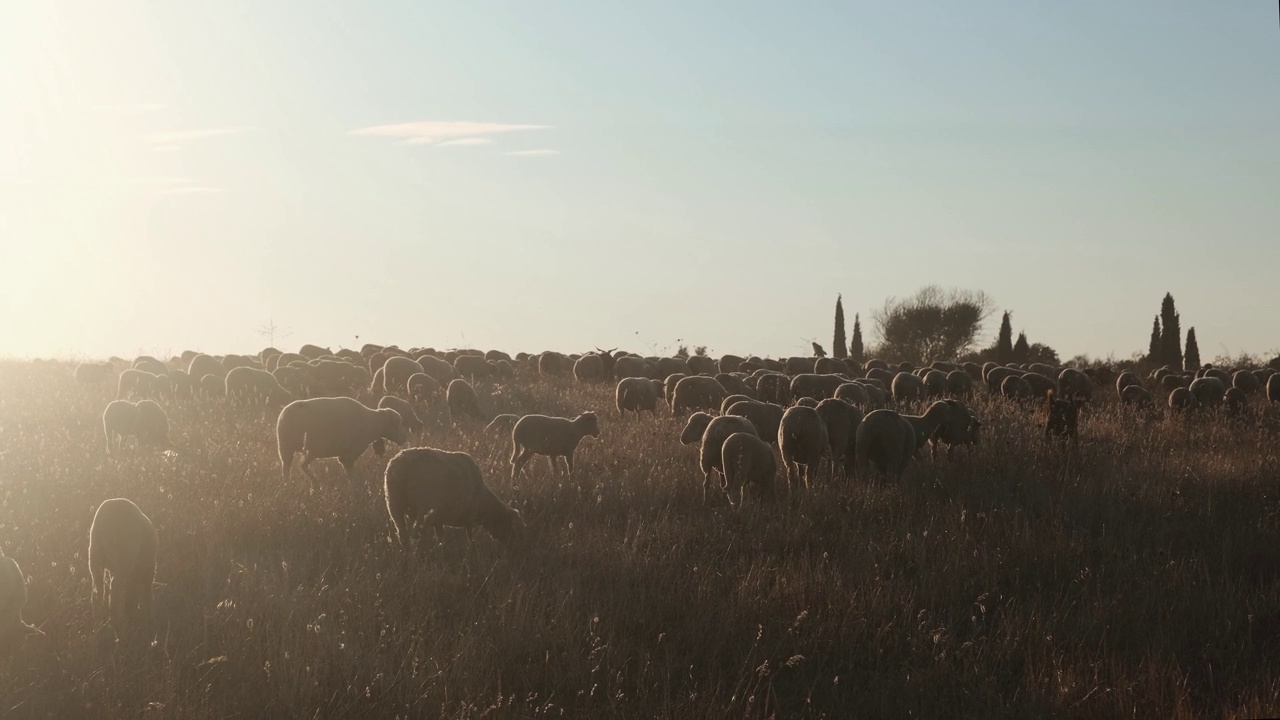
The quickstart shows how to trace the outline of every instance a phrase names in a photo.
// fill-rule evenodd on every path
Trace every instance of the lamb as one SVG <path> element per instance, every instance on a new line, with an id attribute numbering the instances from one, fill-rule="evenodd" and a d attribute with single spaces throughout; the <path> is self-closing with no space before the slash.
<path id="1" fill-rule="evenodd" d="M 76 368 L 74 372 L 74 377 L 77 383 L 83 385 L 95 385 L 104 383 L 110 379 L 113 372 L 113 366 L 108 362 L 100 363 L 80 363 Z"/>
<path id="2" fill-rule="evenodd" d="M 129 369 L 121 373 L 118 380 L 118 390 L 117 399 L 128 399 L 134 395 L 157 397 L 168 392 L 168 380 L 167 376 L 158 375 L 137 369 Z"/>
<path id="3" fill-rule="evenodd" d="M 704 475 L 703 492 L 703 501 L 706 503 L 714 472 L 723 472 L 722 462 L 723 458 L 722 450 L 725 440 L 734 433 L 746 433 L 758 437 L 757 429 L 749 419 L 740 416 L 730 415 L 712 417 L 704 413 L 699 412 L 690 417 L 681 436 L 681 442 L 685 444 L 700 443 L 699 466 Z"/>
<path id="4" fill-rule="evenodd" d="M 788 486 L 794 488 L 797 481 L 802 480 L 807 488 L 829 447 L 828 431 L 817 409 L 800 406 L 794 406 L 785 411 L 778 429 L 778 442 L 786 472 Z"/>
<path id="5" fill-rule="evenodd" d="M 451 418 L 456 425 L 461 420 L 481 422 L 487 422 L 488 418 L 481 408 L 478 395 L 470 383 L 464 379 L 458 378 L 450 382 L 446 390 L 446 403 L 450 411 Z"/>
<path id="6" fill-rule="evenodd" d="M 908 372 L 898 372 L 891 382 L 891 390 L 894 401 L 900 403 L 919 400 L 925 398 L 926 388 L 924 380 Z"/>
<path id="7" fill-rule="evenodd" d="M 470 543 L 474 525 L 480 525 L 494 538 L 508 547 L 523 534 L 525 524 L 518 511 L 504 504 L 486 485 L 478 465 L 469 454 L 423 447 L 403 449 L 391 459 L 385 471 L 384 490 L 388 512 L 395 531 L 395 539 L 402 547 L 407 545 L 411 528 L 415 521 L 420 519 L 434 527 L 437 543 L 443 542 L 444 526 L 465 528 Z"/>
<path id="8" fill-rule="evenodd" d="M 648 411 L 656 415 L 658 401 L 662 391 L 662 384 L 658 381 L 642 377 L 628 377 L 618 381 L 615 392 L 616 405 L 620 417 L 628 411 L 635 412 L 638 416 L 641 411 Z"/>
<path id="9" fill-rule="evenodd" d="M 939 444 L 977 444 L 979 422 L 963 404 L 953 400 L 943 400 L 932 403 L 921 416 L 903 415 L 902 417 L 912 425 L 915 439 L 915 450 L 919 450 L 927 443 L 931 444 L 931 457 L 936 461 L 937 448 Z"/>
<path id="10" fill-rule="evenodd" d="M 22 612 L 27 602 L 27 594 L 26 579 L 15 560 L 0 554 L 0 655 L 12 650 L 24 635 L 45 635 L 42 631 L 22 619 Z"/>
<path id="11" fill-rule="evenodd" d="M 780 405 L 747 399 L 733 403 L 724 410 L 722 414 L 739 416 L 748 418 L 756 429 L 761 440 L 769 444 L 777 443 L 778 429 L 785 411 Z"/>
<path id="12" fill-rule="evenodd" d="M 789 387 L 790 396 L 797 399 L 807 397 L 819 400 L 833 397 L 838 387 L 848 381 L 839 375 L 833 375 L 810 373 L 803 373 L 792 377 Z"/>
<path id="13" fill-rule="evenodd" d="M 673 414 L 689 411 L 706 410 L 718 410 L 722 402 L 727 395 L 723 388 L 714 378 L 703 376 L 688 376 L 679 380 L 675 385 L 671 398 L 671 405 Z"/>
<path id="14" fill-rule="evenodd" d="M 322 397 L 293 401 L 282 410 L 277 421 L 277 438 L 283 478 L 288 479 L 295 453 L 301 452 L 305 455 L 300 469 L 309 480 L 308 466 L 315 459 L 338 458 L 348 478 L 353 477 L 356 460 L 371 445 L 378 456 L 384 455 L 386 440 L 402 445 L 407 438 L 401 414 L 390 408 L 372 409 L 351 398 L 341 397 Z"/>
<path id="15" fill-rule="evenodd" d="M 893 410 L 879 409 L 867 414 L 860 423 L 856 432 L 856 473 L 859 478 L 869 479 L 872 465 L 882 474 L 900 480 L 909 461 L 914 455 L 917 447 L 915 429 L 911 422 Z"/>
<path id="16" fill-rule="evenodd" d="M 827 431 L 833 477 L 838 465 L 847 479 L 851 473 L 855 464 L 856 430 L 858 425 L 862 420 L 863 414 L 859 409 L 840 399 L 830 398 L 820 402 L 816 409 Z"/>
<path id="17" fill-rule="evenodd" d="M 578 445 L 585 436 L 599 437 L 600 431 L 597 415 L 589 410 L 572 419 L 539 415 L 527 415 L 521 418 L 512 429 L 511 479 L 514 481 L 524 465 L 536 455 L 542 455 L 548 457 L 548 463 L 555 471 L 557 458 L 565 458 L 568 477 L 572 481 L 574 462 L 574 453 Z"/>
<path id="18" fill-rule="evenodd" d="M 267 407 L 282 406 L 293 400 L 289 392 L 283 388 L 274 375 L 264 370 L 241 366 L 227 372 L 224 384 L 225 394 L 228 400 L 265 403 Z"/>
<path id="19" fill-rule="evenodd" d="M 724 478 L 722 490 L 731 504 L 736 490 L 738 497 L 737 507 L 742 507 L 747 486 L 755 487 L 767 498 L 773 497 L 777 469 L 775 455 L 769 444 L 751 433 L 739 431 L 731 434 L 724 440 L 721 450 L 721 471 Z"/>
<path id="20" fill-rule="evenodd" d="M 1054 393 L 1050 392 L 1046 397 L 1046 405 L 1045 430 L 1044 435 L 1047 440 L 1054 435 L 1071 440 L 1072 446 L 1078 446 L 1078 421 L 1079 409 L 1085 400 L 1079 395 L 1069 395 L 1066 400 L 1056 399 Z"/>
<path id="21" fill-rule="evenodd" d="M 418 432 L 424 429 L 425 425 L 419 417 L 410 403 L 399 397 L 391 395 L 386 395 L 381 398 L 378 404 L 378 409 L 389 408 L 398 413 L 406 430 L 410 432 Z"/>
<path id="22" fill-rule="evenodd" d="M 128 627 L 145 621 L 149 618 L 152 602 L 152 587 L 156 569 L 157 533 L 150 519 L 131 501 L 125 498 L 112 498 L 102 502 L 96 510 L 89 533 L 88 564 L 92 582 L 92 604 L 105 604 L 110 614 L 112 625 L 118 635 Z"/>
<path id="23" fill-rule="evenodd" d="M 1093 385 L 1089 377 L 1082 372 L 1073 368 L 1064 368 L 1058 377 L 1058 394 L 1069 397 L 1076 397 L 1087 401 L 1092 399 Z"/>

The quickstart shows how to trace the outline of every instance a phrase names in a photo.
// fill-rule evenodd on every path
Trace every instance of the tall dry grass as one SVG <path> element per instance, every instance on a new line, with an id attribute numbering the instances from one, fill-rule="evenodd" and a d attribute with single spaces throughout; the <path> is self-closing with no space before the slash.
<path id="1" fill-rule="evenodd" d="M 603 413 L 603 436 L 580 447 L 574 485 L 537 462 L 514 485 L 506 478 L 507 439 L 433 427 L 419 443 L 473 453 L 497 493 L 522 510 L 532 529 L 526 542 L 510 554 L 478 530 L 473 549 L 453 530 L 444 547 L 420 559 L 392 546 L 379 483 L 386 458 L 362 457 L 354 484 L 328 461 L 314 465 L 322 482 L 309 494 L 300 475 L 281 482 L 271 416 L 217 405 L 169 404 L 176 454 L 140 449 L 108 458 L 98 418 L 112 392 L 84 392 L 60 363 L 0 364 L 0 546 L 31 577 L 27 618 L 48 634 L 28 641 L 0 667 L 0 716 L 7 717 L 762 717 L 1236 717 L 1280 714 L 1280 530 L 1275 429 L 1266 422 L 1152 419 L 1103 402 L 1085 414 L 1079 456 L 1068 459 L 1039 437 L 1034 412 L 982 397 L 975 402 L 986 422 L 983 446 L 932 464 L 924 453 L 902 484 L 828 482 L 779 505 L 702 506 L 695 449 L 677 444 L 680 419 L 615 418 L 610 387 L 539 381 L 490 389 L 492 412 Z M 161 537 L 153 623 L 147 634 L 120 641 L 90 613 L 87 530 L 98 502 L 113 495 L 131 497 L 153 519 Z"/>

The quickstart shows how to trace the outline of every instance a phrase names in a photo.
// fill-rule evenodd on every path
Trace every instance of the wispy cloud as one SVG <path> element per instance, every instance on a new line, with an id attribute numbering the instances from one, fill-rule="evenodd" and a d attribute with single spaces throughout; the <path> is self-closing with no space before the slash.
<path id="1" fill-rule="evenodd" d="M 524 157 L 542 157 L 559 155 L 560 151 L 552 149 L 531 149 L 527 150 L 513 151 L 505 153 L 506 155 Z"/>
<path id="2" fill-rule="evenodd" d="M 483 139 L 482 136 L 515 132 L 550 129 L 550 126 L 538 125 L 459 121 L 421 121 L 416 122 L 368 127 L 351 131 L 352 135 L 398 139 L 408 144 L 433 144 L 464 139 Z"/>
<path id="3" fill-rule="evenodd" d="M 242 127 L 215 127 L 190 130 L 157 133 L 146 136 L 145 141 L 153 147 L 175 146 L 180 147 L 202 140 L 240 134 L 245 132 L 249 129 Z"/>
<path id="4" fill-rule="evenodd" d="M 491 144 L 494 141 L 490 138 L 480 137 L 470 137 L 446 141 L 438 143 L 438 146 L 474 146 Z"/>
<path id="5" fill-rule="evenodd" d="M 95 105 L 90 108 L 93 110 L 99 112 L 118 114 L 145 114 L 170 109 L 170 105 L 162 103 L 117 103 L 115 104 L 107 104 Z"/>

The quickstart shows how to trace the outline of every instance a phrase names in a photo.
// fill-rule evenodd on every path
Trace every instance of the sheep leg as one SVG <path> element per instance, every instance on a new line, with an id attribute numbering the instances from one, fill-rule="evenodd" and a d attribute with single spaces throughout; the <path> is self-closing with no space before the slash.
<path id="1" fill-rule="evenodd" d="M 112 624 L 118 636 L 125 626 L 125 616 L 128 600 L 128 583 L 126 578 L 116 578 L 113 572 L 109 595 L 109 610 Z"/>
<path id="2" fill-rule="evenodd" d="M 511 480 L 514 481 L 525 465 L 529 460 L 531 456 L 526 448 L 520 448 L 517 454 L 513 455 L 511 462 Z"/>
<path id="3" fill-rule="evenodd" d="M 573 480 L 574 464 L 573 455 L 569 454 L 564 457 L 568 473 L 569 480 Z"/>
<path id="4" fill-rule="evenodd" d="M 358 456 L 347 455 L 339 457 L 339 461 L 343 468 L 349 480 L 354 479 L 355 475 L 355 466 Z"/>

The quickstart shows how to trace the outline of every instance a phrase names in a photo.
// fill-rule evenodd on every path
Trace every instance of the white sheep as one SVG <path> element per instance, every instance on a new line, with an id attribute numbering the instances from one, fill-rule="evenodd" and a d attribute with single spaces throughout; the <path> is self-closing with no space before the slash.
<path id="1" fill-rule="evenodd" d="M 565 458 L 569 480 L 573 478 L 574 453 L 581 440 L 588 435 L 598 438 L 600 434 L 598 419 L 594 412 L 585 412 L 572 419 L 539 415 L 525 415 L 512 428 L 511 479 L 515 479 L 524 465 L 536 455 L 545 455 L 552 470 L 556 469 L 556 459 Z"/>
<path id="2" fill-rule="evenodd" d="M 755 427 L 761 440 L 769 444 L 776 443 L 778 434 L 777 430 L 781 422 L 785 409 L 779 405 L 755 400 L 745 399 L 733 403 L 723 410 L 722 414 L 740 416 L 749 419 Z"/>
<path id="3" fill-rule="evenodd" d="M 786 410 L 779 425 L 777 436 L 789 487 L 794 488 L 797 482 L 802 480 L 807 488 L 810 483 L 829 447 L 827 428 L 816 408 L 797 405 Z"/>
<path id="4" fill-rule="evenodd" d="M 399 413 L 390 408 L 372 409 L 351 398 L 343 397 L 326 397 L 293 401 L 282 410 L 277 421 L 277 438 L 283 478 L 288 479 L 295 453 L 304 452 L 304 459 L 300 470 L 310 479 L 307 468 L 313 459 L 337 458 L 350 478 L 353 474 L 356 460 L 371 445 L 379 456 L 385 453 L 385 441 L 403 444 L 406 439 L 404 424 Z"/>
<path id="5" fill-rule="evenodd" d="M 873 464 L 882 474 L 900 479 L 909 460 L 914 456 L 917 444 L 915 430 L 911 422 L 892 410 L 879 409 L 865 415 L 856 432 L 856 473 L 859 479 L 868 480 Z"/>
<path id="6" fill-rule="evenodd" d="M 776 460 L 772 447 L 762 439 L 748 432 L 735 432 L 725 439 L 721 449 L 721 471 L 724 477 L 723 491 L 732 505 L 735 492 L 738 496 L 736 505 L 741 508 L 748 485 L 755 488 L 768 498 L 774 495 L 777 472 Z"/>
<path id="7" fill-rule="evenodd" d="M 140 443 L 164 447 L 172 447 L 168 434 L 169 427 L 166 414 L 160 406 L 149 400 L 144 400 L 135 404 L 125 400 L 117 400 L 110 402 L 104 411 L 102 419 L 108 454 L 121 451 L 124 437 L 136 437 Z"/>
<path id="8" fill-rule="evenodd" d="M 169 382 L 167 376 L 158 375 L 138 369 L 130 369 L 122 372 L 118 379 L 118 399 L 128 399 L 135 394 L 143 396 L 157 397 L 167 393 L 169 389 Z"/>
<path id="9" fill-rule="evenodd" d="M 497 540 L 508 546 L 521 535 L 525 525 L 518 511 L 507 506 L 485 485 L 480 469 L 470 455 L 460 452 L 451 452 L 430 448 L 411 448 L 400 451 L 386 467 L 384 489 L 388 512 L 395 530 L 395 538 L 402 546 L 407 544 L 410 527 L 419 519 L 434 527 L 437 542 L 443 542 L 444 526 L 465 528 L 469 542 L 474 525 L 481 525 Z"/>
<path id="10" fill-rule="evenodd" d="M 648 411 L 656 415 L 658 401 L 662 393 L 662 384 L 658 381 L 643 377 L 627 377 L 618 381 L 615 392 L 616 406 L 621 417 L 627 411 L 634 411 L 638 416 L 641 411 Z"/>
<path id="11" fill-rule="evenodd" d="M 95 513 L 89 535 L 88 565 L 92 581 L 92 600 L 95 606 L 104 603 L 109 611 L 113 627 L 118 634 L 128 626 L 144 621 L 149 617 L 152 601 L 152 587 L 156 569 L 157 533 L 150 519 L 130 499 L 114 498 L 102 502 Z"/>
<path id="12" fill-rule="evenodd" d="M 267 407 L 282 406 L 293 400 L 292 396 L 279 382 L 273 374 L 261 369 L 241 366 L 229 370 L 226 374 L 224 382 L 224 393 L 228 400 L 265 403 Z"/>
<path id="13" fill-rule="evenodd" d="M 0 555 L 0 654 L 9 652 L 16 646 L 20 638 L 26 635 L 44 635 L 39 629 L 25 622 L 22 618 L 22 613 L 27 601 L 26 579 L 15 560 Z"/>
<path id="14" fill-rule="evenodd" d="M 473 387 L 467 380 L 459 378 L 451 381 L 446 390 L 446 403 L 450 411 L 451 418 L 455 424 L 461 420 L 470 420 L 480 422 L 485 422 L 487 417 L 481 408 L 479 398 Z"/>
<path id="15" fill-rule="evenodd" d="M 681 442 L 685 444 L 700 443 L 699 464 L 704 476 L 703 489 L 703 502 L 707 501 L 713 477 L 716 472 L 723 474 L 723 459 L 722 448 L 726 438 L 735 433 L 747 433 L 759 438 L 759 432 L 749 419 L 735 415 L 724 415 L 714 417 L 702 412 L 692 414 L 681 434 Z"/>
<path id="16" fill-rule="evenodd" d="M 419 372 L 409 377 L 406 386 L 407 397 L 411 400 L 420 402 L 439 393 L 443 386 L 428 374 Z"/>
<path id="17" fill-rule="evenodd" d="M 718 410 L 724 399 L 728 394 L 720 384 L 712 377 L 700 376 L 686 376 L 676 383 L 670 399 L 673 414 L 691 410 Z"/>
<path id="18" fill-rule="evenodd" d="M 411 404 L 403 399 L 393 395 L 386 395 L 378 402 L 378 409 L 391 408 L 400 414 L 405 429 L 411 432 L 417 432 L 424 429 L 425 425 L 419 417 Z"/>

